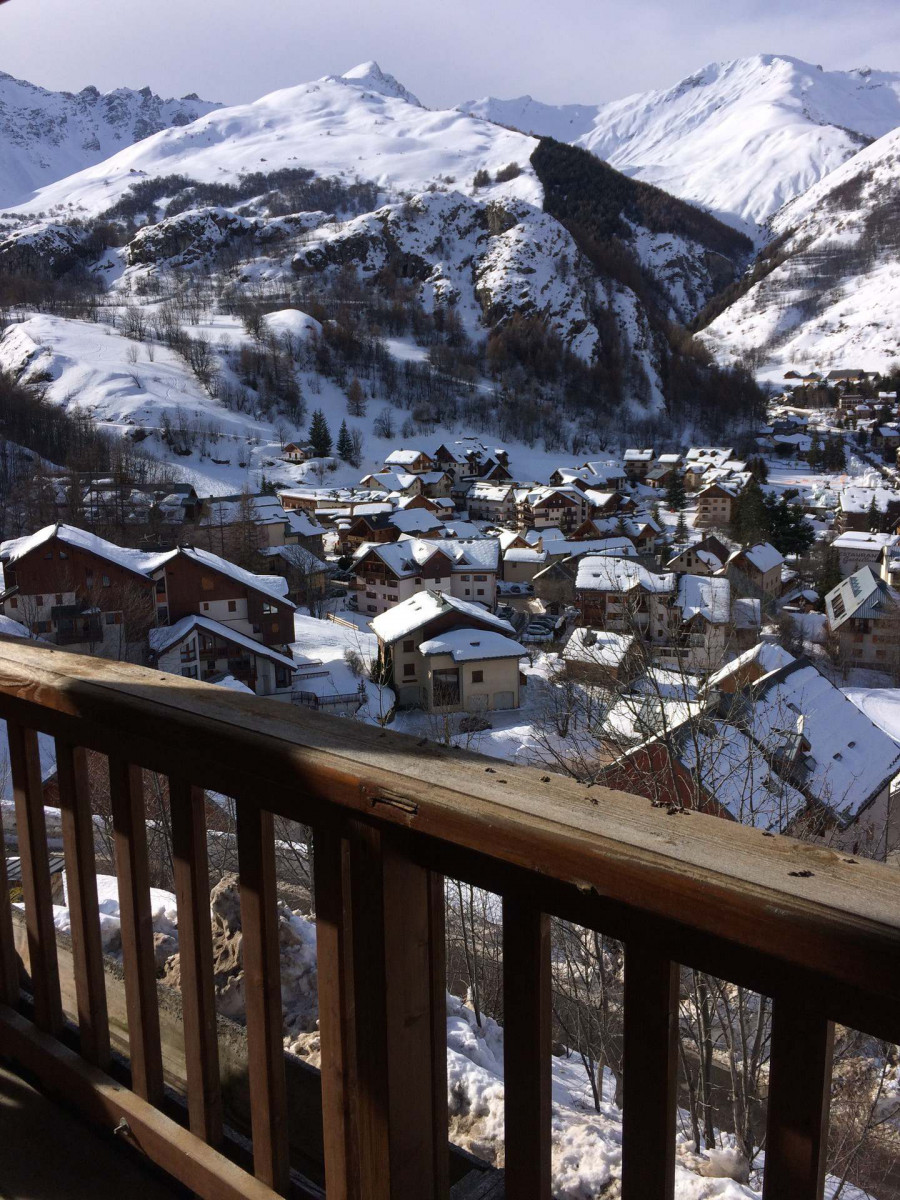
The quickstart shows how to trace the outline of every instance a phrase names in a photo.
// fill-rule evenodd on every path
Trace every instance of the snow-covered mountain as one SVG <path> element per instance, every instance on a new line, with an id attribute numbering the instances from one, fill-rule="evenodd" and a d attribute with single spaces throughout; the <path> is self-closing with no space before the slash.
<path id="1" fill-rule="evenodd" d="M 178 99 L 163 100 L 146 87 L 139 90 L 120 88 L 102 95 L 95 87 L 87 87 L 76 93 L 50 91 L 0 72 L 0 207 L 14 207 L 27 201 L 38 189 L 112 156 L 115 152 L 165 128 L 184 126 L 220 106 L 191 95 Z"/>
<path id="2" fill-rule="evenodd" d="M 706 328 L 702 336 L 721 360 L 741 358 L 777 375 L 792 365 L 807 370 L 848 366 L 865 369 L 886 369 L 900 359 L 900 129 L 895 129 L 857 154 L 779 212 L 772 223 L 776 239 L 754 270 L 755 281 Z"/>
<path id="3" fill-rule="evenodd" d="M 648 92 L 600 105 L 544 105 L 527 96 L 507 102 L 490 97 L 461 104 L 459 109 L 540 136 L 549 136 L 584 147 L 622 171 L 704 207 L 727 222 L 760 236 L 759 226 L 870 142 L 900 125 L 900 74 L 870 70 L 828 71 L 791 57 L 759 55 L 707 66 L 669 89 Z"/>
<path id="4" fill-rule="evenodd" d="M 540 204 L 540 189 L 527 164 L 537 140 L 453 110 L 435 111 L 422 107 L 416 98 L 374 63 L 365 63 L 341 76 L 331 76 L 271 93 L 252 103 L 210 111 L 189 125 L 165 129 L 79 172 L 42 188 L 27 204 L 17 204 L 18 211 L 95 216 L 115 203 L 138 179 L 180 174 L 205 183 L 235 182 L 241 174 L 307 167 L 318 174 L 370 180 L 391 194 L 420 191 L 430 186 L 451 186 L 463 192 L 472 192 L 475 173 L 481 169 L 492 175 L 514 161 L 522 168 L 520 175 L 490 190 Z"/>

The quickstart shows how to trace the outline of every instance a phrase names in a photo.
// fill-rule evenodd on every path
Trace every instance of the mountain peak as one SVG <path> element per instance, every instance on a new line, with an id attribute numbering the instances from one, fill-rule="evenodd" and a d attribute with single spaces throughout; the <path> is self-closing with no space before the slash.
<path id="1" fill-rule="evenodd" d="M 383 71 L 375 60 L 369 60 L 352 68 L 340 76 L 327 76 L 328 79 L 349 84 L 387 96 L 400 99 L 420 107 L 424 107 L 419 100 L 392 75 Z"/>

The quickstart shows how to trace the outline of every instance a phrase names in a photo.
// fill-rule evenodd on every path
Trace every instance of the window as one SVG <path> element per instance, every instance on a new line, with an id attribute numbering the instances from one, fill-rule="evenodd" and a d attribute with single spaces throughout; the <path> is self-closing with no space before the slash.
<path id="1" fill-rule="evenodd" d="M 368 604 L 367 607 L 367 611 L 372 613 L 376 612 L 377 608 L 376 604 Z"/>
<path id="2" fill-rule="evenodd" d="M 366 592 L 366 598 L 369 599 L 375 599 L 376 597 L 376 593 L 374 592 Z"/>
<path id="3" fill-rule="evenodd" d="M 117 622 L 117 614 L 108 612 L 104 614 L 105 624 L 108 625 L 115 625 Z"/>
<path id="4" fill-rule="evenodd" d="M 421 585 L 422 583 L 422 578 L 420 577 L 416 577 L 415 580 L 415 584 L 417 585 Z"/>
<path id="5" fill-rule="evenodd" d="M 202 608 L 205 612 L 209 610 L 209 603 L 207 602 L 202 602 Z"/>
<path id="6" fill-rule="evenodd" d="M 466 587 L 465 591 L 465 595 L 468 596 L 471 594 L 471 589 Z"/>
<path id="7" fill-rule="evenodd" d="M 215 583 L 213 577 L 208 575 L 201 575 L 201 589 L 205 591 L 209 591 L 214 589 Z"/>
<path id="8" fill-rule="evenodd" d="M 473 579 L 477 582 L 484 582 L 487 580 L 487 576 L 483 574 L 476 574 Z"/>
<path id="9" fill-rule="evenodd" d="M 236 600 L 229 600 L 227 603 L 228 608 L 228 612 L 236 612 L 237 604 Z"/>
<path id="10" fill-rule="evenodd" d="M 12 597 L 10 601 L 11 608 L 18 608 L 18 597 Z"/>
<path id="11" fill-rule="evenodd" d="M 41 595 L 37 595 L 35 598 L 35 602 L 38 607 L 43 606 L 44 601 L 44 597 Z"/>
<path id="12" fill-rule="evenodd" d="M 408 640 L 404 640 L 402 648 L 404 652 L 412 652 L 414 649 L 414 640 L 409 638 Z"/>
<path id="13" fill-rule="evenodd" d="M 481 588 L 478 588 L 476 594 L 479 596 L 483 596 L 485 593 L 485 589 Z"/>
<path id="14" fill-rule="evenodd" d="M 198 677 L 196 664 L 193 666 L 183 666 L 181 669 L 181 675 L 184 677 L 196 679 Z"/>
<path id="15" fill-rule="evenodd" d="M 64 551 L 59 549 L 58 554 L 59 559 L 64 560 L 68 560 L 68 554 Z"/>
<path id="16" fill-rule="evenodd" d="M 483 683 L 483 670 L 472 670 L 472 683 Z"/>
<path id="17" fill-rule="evenodd" d="M 463 574 L 461 577 L 463 582 L 469 582 L 471 578 L 471 576 L 467 574 Z"/>
<path id="18" fill-rule="evenodd" d="M 63 604 L 63 594 L 56 594 L 55 600 L 57 605 L 59 606 Z"/>
<path id="19" fill-rule="evenodd" d="M 388 601 L 394 602 L 398 601 L 398 594 L 389 594 L 387 597 Z"/>
<path id="20" fill-rule="evenodd" d="M 415 663 L 405 663 L 403 670 L 403 675 L 406 677 L 410 676 L 414 676 L 416 668 Z"/>
<path id="21" fill-rule="evenodd" d="M 156 581 L 155 588 L 157 595 L 164 595 L 166 590 L 166 582 L 164 576 L 160 576 Z"/>
<path id="22" fill-rule="evenodd" d="M 263 604 L 263 613 L 266 615 L 273 615 L 277 614 L 277 606 L 271 603 L 265 602 Z"/>
<path id="23" fill-rule="evenodd" d="M 272 622 L 270 626 L 270 632 L 273 634 L 278 634 L 280 627 L 278 622 Z"/>

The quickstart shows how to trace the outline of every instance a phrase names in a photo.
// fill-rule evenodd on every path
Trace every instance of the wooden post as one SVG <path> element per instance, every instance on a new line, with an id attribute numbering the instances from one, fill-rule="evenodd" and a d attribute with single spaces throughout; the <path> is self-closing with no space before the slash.
<path id="1" fill-rule="evenodd" d="M 626 943 L 625 966 L 623 1117 L 622 1156 L 622 1200 L 670 1200 L 674 1192 L 679 976 L 678 966 L 653 947 L 639 942 Z"/>
<path id="2" fill-rule="evenodd" d="M 550 916 L 520 901 L 503 898 L 504 1077 L 505 1105 L 505 1196 L 510 1200 L 550 1200 L 551 1168 L 550 1146 L 551 1120 L 551 1059 Z"/>
<path id="3" fill-rule="evenodd" d="M 276 1192 L 286 1195 L 289 1179 L 289 1164 L 282 1022 L 280 956 L 276 890 L 273 815 L 242 800 L 237 805 L 237 823 L 246 1021 L 247 1028 L 254 1174 Z"/>
<path id="4" fill-rule="evenodd" d="M 110 1044 L 96 877 L 93 827 L 86 751 L 56 738 L 57 775 L 67 876 L 67 885 L 75 985 L 82 1056 L 96 1065 L 106 1069 L 110 1059 Z"/>
<path id="5" fill-rule="evenodd" d="M 441 879 L 408 859 L 398 835 L 353 822 L 342 832 L 317 832 L 315 856 L 319 959 L 320 1019 L 323 1053 L 323 1115 L 325 1133 L 327 1188 L 357 1200 L 445 1200 L 448 1190 L 446 1072 L 446 1023 L 443 956 L 443 889 Z"/>
<path id="6" fill-rule="evenodd" d="M 190 1130 L 211 1145 L 218 1145 L 222 1137 L 222 1113 L 213 969 L 204 791 L 181 779 L 169 777 L 169 794 L 172 830 L 175 892 L 177 901 L 182 1003 Z"/>
<path id="7" fill-rule="evenodd" d="M 53 918 L 49 858 L 43 803 L 43 790 L 37 733 L 9 720 L 7 726 L 25 909 L 25 914 L 35 1011 L 35 1023 L 42 1030 L 56 1034 L 62 1030 L 63 1019 L 60 991 L 55 928 Z"/>
<path id="8" fill-rule="evenodd" d="M 142 1098 L 158 1106 L 163 1099 L 163 1079 L 155 962 L 142 775 L 141 769 L 121 759 L 109 759 L 109 771 L 125 982 L 126 1002 L 133 1090 Z"/>
<path id="9" fill-rule="evenodd" d="M 6 867 L 6 852 L 2 821 L 0 821 L 0 1002 L 14 1008 L 19 1004 L 19 981 L 18 958 L 15 948 L 9 885 Z"/>
<path id="10" fill-rule="evenodd" d="M 764 1200 L 780 1200 L 783 1196 L 796 1200 L 819 1200 L 824 1186 L 825 1162 L 833 1053 L 833 1024 L 805 1004 L 794 1000 L 777 999 L 773 1002 L 765 1163 L 763 1192 Z"/>

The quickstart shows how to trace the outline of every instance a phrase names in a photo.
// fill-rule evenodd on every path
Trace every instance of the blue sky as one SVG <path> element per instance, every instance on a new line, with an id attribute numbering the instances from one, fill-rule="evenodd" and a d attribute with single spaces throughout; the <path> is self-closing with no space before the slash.
<path id="1" fill-rule="evenodd" d="M 547 102 L 597 102 L 673 83 L 708 62 L 761 52 L 788 54 L 832 69 L 863 65 L 900 71 L 900 5 L 894 0 L 788 0 L 691 0 L 440 0 L 252 0 L 14 0 L 0 7 L 0 70 L 51 88 L 77 90 L 89 83 L 104 89 L 148 85 L 166 96 L 196 91 L 206 98 L 239 102 L 374 58 L 431 107 L 490 94 L 507 97 L 528 93 Z"/>

